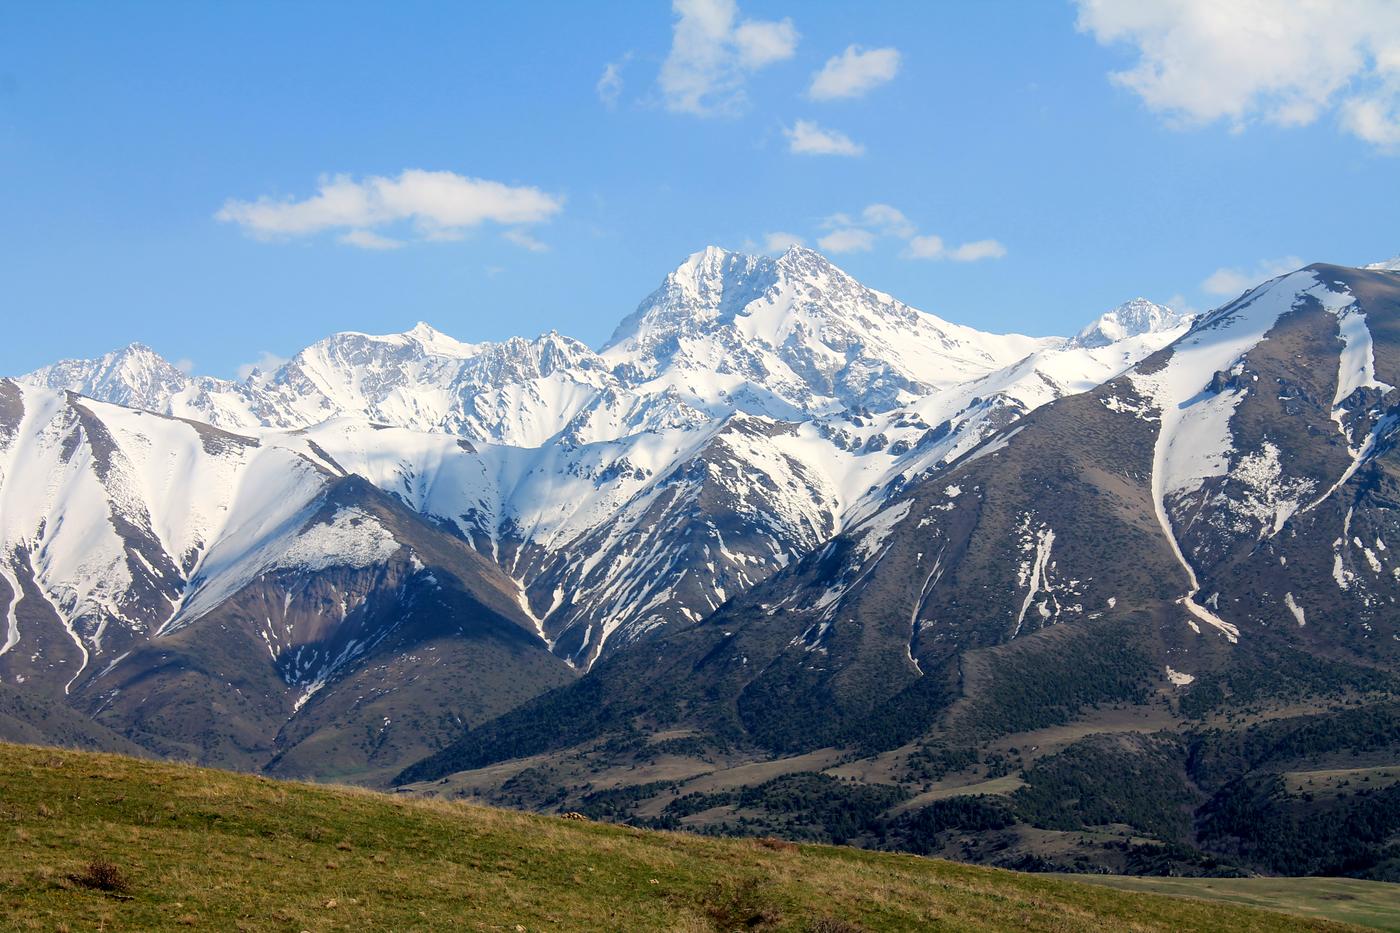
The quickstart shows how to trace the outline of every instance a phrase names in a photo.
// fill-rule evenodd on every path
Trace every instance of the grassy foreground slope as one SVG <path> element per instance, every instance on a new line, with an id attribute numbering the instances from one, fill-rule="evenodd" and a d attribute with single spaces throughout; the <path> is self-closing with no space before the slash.
<path id="1" fill-rule="evenodd" d="M 1075 878 L 1120 889 L 1198 897 L 1277 909 L 1285 904 L 1290 912 L 1302 915 L 1327 917 L 1388 931 L 1400 931 L 1400 885 L 1346 878 L 1309 877 L 1193 878 L 1170 877 L 1111 876 L 1075 876 Z"/>
<path id="2" fill-rule="evenodd" d="M 705 838 L 302 784 L 118 756 L 0 744 L 0 928 L 41 930 L 404 930 L 419 929 L 716 930 L 749 929 L 835 931 L 924 929 L 1125 930 L 1229 929 L 1239 931 L 1345 928 L 1341 926 L 1233 905 L 1147 895 L 941 861 L 841 848 Z"/>

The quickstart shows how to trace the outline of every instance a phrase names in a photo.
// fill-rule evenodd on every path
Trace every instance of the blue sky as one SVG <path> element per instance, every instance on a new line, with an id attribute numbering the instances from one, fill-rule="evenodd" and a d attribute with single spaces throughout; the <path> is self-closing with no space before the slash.
<path id="1" fill-rule="evenodd" d="M 687 254 L 708 244 L 759 251 L 795 235 L 863 280 L 940 316 L 992 330 L 1067 334 L 1110 306 L 1137 294 L 1202 309 L 1293 260 L 1367 263 L 1399 253 L 1400 17 L 1386 0 L 1336 0 L 1304 13 L 1282 0 L 1267 18 L 1221 0 L 844 4 L 709 0 L 633 3 L 45 3 L 0 2 L 0 372 L 17 373 L 64 356 L 90 356 L 137 339 L 205 374 L 228 376 L 266 353 L 285 356 L 335 330 L 398 331 L 421 319 L 467 341 L 558 330 L 596 345 Z"/>

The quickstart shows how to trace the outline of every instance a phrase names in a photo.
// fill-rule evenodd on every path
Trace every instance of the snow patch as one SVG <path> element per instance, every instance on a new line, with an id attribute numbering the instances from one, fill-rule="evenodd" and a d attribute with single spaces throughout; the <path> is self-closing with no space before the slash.
<path id="1" fill-rule="evenodd" d="M 1129 377 L 1140 394 L 1157 405 L 1161 421 L 1154 453 L 1152 492 L 1158 521 L 1188 579 L 1188 590 L 1180 602 L 1192 617 L 1221 631 L 1232 642 L 1238 641 L 1239 629 L 1196 601 L 1199 585 L 1196 574 L 1178 542 L 1167 508 L 1167 497 L 1199 488 L 1207 478 L 1224 475 L 1234 450 L 1229 421 L 1246 390 L 1211 393 L 1208 387 L 1214 373 L 1235 370 L 1283 314 L 1292 310 L 1304 295 L 1311 295 L 1330 308 L 1351 299 L 1331 291 L 1313 272 L 1300 271 L 1266 283 L 1207 317 L 1174 346 L 1171 357 L 1160 370 L 1150 373 L 1134 372 Z"/>
<path id="2" fill-rule="evenodd" d="M 331 521 L 314 523 L 304 529 L 268 568 L 292 568 L 313 572 L 335 567 L 364 568 L 388 561 L 402 546 L 375 517 L 358 508 L 342 506 L 334 514 Z"/>
<path id="3" fill-rule="evenodd" d="M 1164 669 L 1169 682 L 1176 686 L 1185 686 L 1194 682 L 1196 678 L 1192 674 L 1177 671 L 1168 666 Z"/>
<path id="4" fill-rule="evenodd" d="M 1042 591 L 1049 592 L 1050 586 L 1047 574 L 1047 569 L 1055 537 L 1054 531 L 1047 526 L 1035 532 L 1035 554 L 1033 560 L 1028 564 L 1023 564 L 1019 574 L 1021 585 L 1029 587 L 1020 608 L 1010 637 L 1015 638 L 1021 630 L 1025 616 L 1037 594 Z M 1042 602 L 1040 615 L 1047 619 L 1050 615 L 1048 607 Z"/>
<path id="5" fill-rule="evenodd" d="M 1297 623 L 1300 627 L 1306 625 L 1306 617 L 1304 609 L 1296 602 L 1293 594 L 1290 592 L 1285 594 L 1284 602 Z"/>

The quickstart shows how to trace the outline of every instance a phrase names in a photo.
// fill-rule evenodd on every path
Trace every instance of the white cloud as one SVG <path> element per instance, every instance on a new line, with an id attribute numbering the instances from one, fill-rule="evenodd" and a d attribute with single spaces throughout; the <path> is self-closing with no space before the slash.
<path id="1" fill-rule="evenodd" d="M 863 154 L 864 146 L 855 142 L 844 134 L 837 131 L 823 129 L 812 121 L 798 120 L 793 127 L 783 131 L 789 140 L 789 151 L 796 154 L 855 156 Z"/>
<path id="2" fill-rule="evenodd" d="M 949 249 L 943 239 L 935 234 L 910 237 L 901 257 L 909 259 L 946 260 L 956 262 L 973 262 L 989 259 L 997 259 L 1006 256 L 1006 249 L 998 240 L 986 239 L 965 243 Z"/>
<path id="3" fill-rule="evenodd" d="M 1223 267 L 1216 270 L 1201 283 L 1201 290 L 1211 295 L 1232 298 L 1267 280 L 1295 270 L 1305 265 L 1305 261 L 1295 255 L 1280 258 L 1260 261 L 1253 270 Z"/>
<path id="4" fill-rule="evenodd" d="M 950 247 L 942 237 L 934 234 L 919 234 L 917 226 L 904 212 L 889 204 L 874 203 L 867 206 L 856 216 L 843 212 L 832 214 L 823 219 L 820 227 L 831 232 L 817 241 L 820 249 L 835 253 L 873 250 L 879 237 L 903 240 L 904 246 L 899 255 L 903 259 L 969 262 L 1001 258 L 1008 254 L 1005 246 L 995 239 L 978 240 Z"/>
<path id="5" fill-rule="evenodd" d="M 732 113 L 742 108 L 746 99 L 744 87 L 750 74 L 764 67 L 792 57 L 796 49 L 798 34 L 789 18 L 778 21 L 738 20 L 739 12 L 735 0 L 673 0 L 673 11 L 679 16 L 674 26 L 672 46 L 659 74 L 658 82 L 665 105 L 671 111 L 704 115 Z"/>
<path id="6" fill-rule="evenodd" d="M 1137 93 L 1149 107 L 1180 123 L 1201 125 L 1224 119 L 1238 129 L 1257 119 L 1283 126 L 1308 125 L 1335 108 L 1345 130 L 1380 147 L 1400 145 L 1400 5 L 1391 0 L 1164 0 L 1078 0 L 1078 28 L 1104 44 L 1125 43 L 1136 48 L 1140 58 L 1132 68 L 1111 74 L 1112 81 Z"/>
<path id="7" fill-rule="evenodd" d="M 873 203 L 864 208 L 857 218 L 843 212 L 830 215 L 822 221 L 821 227 L 832 232 L 818 241 L 818 247 L 830 252 L 868 251 L 874 248 L 877 237 L 889 237 L 904 241 L 901 258 L 909 259 L 971 262 L 1005 257 L 1007 251 L 1003 244 L 993 239 L 973 241 L 950 248 L 942 237 L 932 234 L 919 234 L 916 224 L 898 208 L 884 203 Z"/>
<path id="8" fill-rule="evenodd" d="M 881 233 L 905 238 L 914 236 L 916 229 L 915 225 L 898 209 L 888 204 L 876 203 L 868 206 L 861 213 L 863 225 L 874 228 Z"/>
<path id="9" fill-rule="evenodd" d="M 265 373 L 271 373 L 287 362 L 288 358 L 277 355 L 268 351 L 263 350 L 255 361 L 237 366 L 236 375 L 239 380 L 246 380 L 256 372 Z"/>
<path id="10" fill-rule="evenodd" d="M 620 61 L 607 63 L 595 86 L 596 93 L 604 105 L 610 109 L 615 107 L 623 89 L 624 84 L 621 72 L 622 68 L 631 57 L 631 53 L 627 53 Z"/>
<path id="11" fill-rule="evenodd" d="M 1007 252 L 1003 244 L 993 239 L 985 239 L 961 244 L 947 253 L 947 258 L 957 262 L 975 262 L 987 259 L 996 259 L 1003 258 Z"/>
<path id="12" fill-rule="evenodd" d="M 303 200 L 260 198 L 254 201 L 229 200 L 215 215 L 218 220 L 237 224 L 251 235 L 270 238 L 313 235 L 328 230 L 345 230 L 341 241 L 364 248 L 389 249 L 396 242 L 372 229 L 405 222 L 410 223 L 421 239 L 457 239 L 467 230 L 488 222 L 513 226 L 546 221 L 562 210 L 563 199 L 529 186 L 513 186 L 490 180 L 471 178 L 451 172 L 410 169 L 393 178 L 373 176 L 357 182 L 347 175 L 322 177 L 316 194 Z"/>
<path id="13" fill-rule="evenodd" d="M 856 228 L 841 228 L 835 230 L 818 240 L 818 245 L 822 250 L 832 253 L 867 252 L 873 250 L 875 239 L 874 234 L 867 230 Z"/>
<path id="14" fill-rule="evenodd" d="M 1395 94 L 1388 101 L 1379 97 L 1350 99 L 1342 105 L 1341 116 L 1343 127 L 1356 136 L 1383 149 L 1400 149 L 1400 94 Z"/>
<path id="15" fill-rule="evenodd" d="M 798 235 L 786 232 L 779 231 L 764 234 L 762 245 L 763 253 L 773 254 L 785 252 L 790 246 L 804 246 L 806 242 L 804 238 Z"/>
<path id="16" fill-rule="evenodd" d="M 180 358 L 172 363 L 173 367 L 185 375 L 190 375 L 193 373 L 195 366 L 194 362 L 188 358 Z"/>
<path id="17" fill-rule="evenodd" d="M 811 100 L 828 100 L 859 97 L 896 76 L 901 63 L 901 55 L 897 49 L 888 47 L 864 51 L 852 44 L 843 53 L 828 60 L 820 72 L 815 74 L 807 94 Z"/>
<path id="18" fill-rule="evenodd" d="M 734 30 L 733 41 L 738 52 L 740 65 L 747 70 L 757 70 L 768 65 L 790 58 L 794 56 L 798 35 L 789 18 L 779 21 L 745 21 Z"/>
<path id="19" fill-rule="evenodd" d="M 402 241 L 380 235 L 368 230 L 360 229 L 354 229 L 338 237 L 340 242 L 364 249 L 377 250 L 391 250 L 400 248 L 404 245 Z"/>
<path id="20" fill-rule="evenodd" d="M 549 246 L 535 238 L 525 231 L 520 229 L 511 229 L 503 232 L 503 237 L 510 242 L 532 252 L 545 252 L 549 250 Z"/>
<path id="21" fill-rule="evenodd" d="M 904 258 L 927 259 L 939 259 L 945 256 L 945 244 L 941 237 L 934 235 L 913 236 L 909 241 L 904 254 Z"/>

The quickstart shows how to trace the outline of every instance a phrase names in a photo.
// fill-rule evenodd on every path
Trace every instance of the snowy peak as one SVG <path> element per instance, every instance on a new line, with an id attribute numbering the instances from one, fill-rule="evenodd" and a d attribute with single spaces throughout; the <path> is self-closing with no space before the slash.
<path id="1" fill-rule="evenodd" d="M 1144 298 L 1138 297 L 1126 302 L 1107 312 L 1081 331 L 1072 341 L 1075 346 L 1090 348 L 1102 347 L 1125 339 L 1170 331 L 1184 323 L 1190 318 L 1165 306 L 1154 303 Z"/>
<path id="2" fill-rule="evenodd" d="M 731 313 L 741 310 L 746 304 L 773 283 L 775 264 L 770 257 L 746 255 L 711 246 L 692 255 L 674 272 L 669 275 L 663 288 L 677 289 L 700 307 Z"/>
<path id="3" fill-rule="evenodd" d="M 815 252 L 795 246 L 777 258 L 741 255 L 712 247 L 689 257 L 622 325 L 601 352 L 623 383 L 639 391 L 671 390 L 699 409 L 726 409 L 790 419 L 854 409 L 889 410 L 940 389 L 985 375 L 1060 340 L 989 334 L 942 320 L 865 286 Z"/>
<path id="4" fill-rule="evenodd" d="M 150 348 L 140 343 L 133 343 L 123 348 L 110 352 L 98 358 L 85 360 L 68 359 L 36 370 L 22 377 L 20 381 L 57 390 L 64 390 L 121 404 L 142 407 L 149 398 L 164 402 L 185 388 L 189 380 L 187 376 Z"/>
<path id="5" fill-rule="evenodd" d="M 641 303 L 635 312 L 621 322 L 603 348 L 604 353 L 628 341 L 643 345 L 662 341 L 678 333 L 700 329 L 708 324 L 728 321 L 776 282 L 775 261 L 769 257 L 743 255 L 712 246 L 689 256 L 679 267 L 667 275 L 661 286 Z"/>
<path id="6" fill-rule="evenodd" d="M 479 350 L 477 346 L 459 341 L 434 328 L 430 325 L 420 321 L 412 328 L 400 336 L 416 344 L 426 353 L 430 355 L 458 358 L 469 358 Z"/>
<path id="7" fill-rule="evenodd" d="M 603 360 L 584 343 L 551 331 L 532 340 L 518 337 L 513 337 L 498 343 L 483 344 L 468 370 L 479 380 L 496 384 L 524 382 L 560 374 L 572 375 L 585 372 L 604 373 L 607 368 Z"/>

